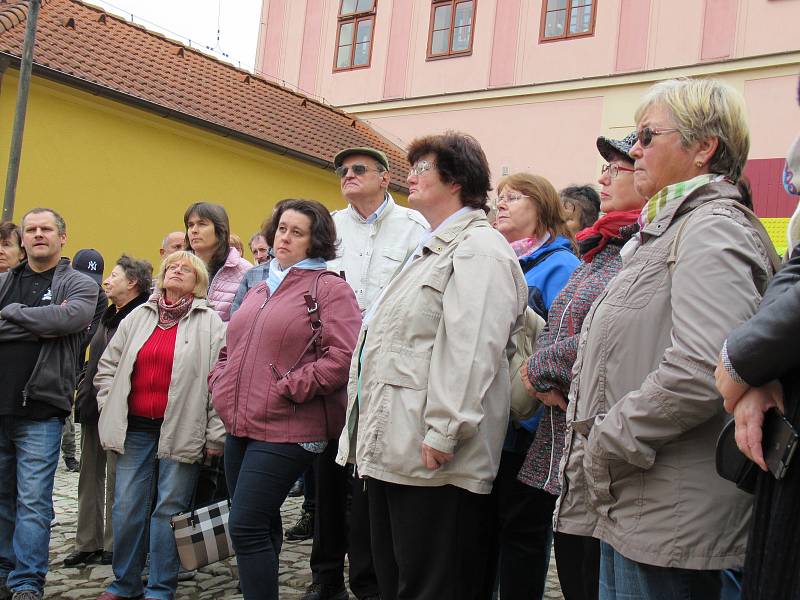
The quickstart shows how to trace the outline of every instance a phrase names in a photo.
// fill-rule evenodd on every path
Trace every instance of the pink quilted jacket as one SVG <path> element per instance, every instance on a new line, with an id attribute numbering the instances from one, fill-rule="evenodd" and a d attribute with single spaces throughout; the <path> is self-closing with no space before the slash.
<path id="1" fill-rule="evenodd" d="M 242 258 L 237 250 L 231 247 L 224 265 L 215 275 L 208 291 L 208 299 L 214 309 L 224 322 L 229 321 L 231 306 L 245 272 L 252 267 L 251 263 Z"/>

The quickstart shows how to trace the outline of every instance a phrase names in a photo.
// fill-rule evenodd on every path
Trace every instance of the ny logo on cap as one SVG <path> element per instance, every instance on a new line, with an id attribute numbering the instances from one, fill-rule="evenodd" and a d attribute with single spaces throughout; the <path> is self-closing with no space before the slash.
<path id="1" fill-rule="evenodd" d="M 96 261 L 89 261 L 87 267 L 88 269 L 93 271 L 97 271 L 98 267 L 98 265 Z"/>

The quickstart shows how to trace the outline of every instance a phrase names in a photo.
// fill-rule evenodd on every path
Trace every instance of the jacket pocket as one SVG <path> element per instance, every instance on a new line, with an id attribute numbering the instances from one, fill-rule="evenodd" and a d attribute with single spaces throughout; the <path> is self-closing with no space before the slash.
<path id="1" fill-rule="evenodd" d="M 657 291 L 663 287 L 669 271 L 666 262 L 668 250 L 660 248 L 649 249 L 641 247 L 637 252 L 639 260 L 634 261 L 629 267 L 621 271 L 609 286 L 607 294 L 603 302 L 612 306 L 635 309 L 639 309 L 647 306 Z"/>
<path id="2" fill-rule="evenodd" d="M 380 373 L 376 379 L 380 383 L 416 390 L 427 390 L 430 362 L 430 356 L 422 357 L 414 354 L 398 352 L 387 352 L 382 356 L 385 363 L 380 369 Z"/>
<path id="3" fill-rule="evenodd" d="M 400 268 L 407 254 L 406 249 L 401 247 L 388 247 L 380 250 L 378 255 L 380 260 L 380 265 L 377 271 L 378 286 L 383 287 L 390 281 Z"/>

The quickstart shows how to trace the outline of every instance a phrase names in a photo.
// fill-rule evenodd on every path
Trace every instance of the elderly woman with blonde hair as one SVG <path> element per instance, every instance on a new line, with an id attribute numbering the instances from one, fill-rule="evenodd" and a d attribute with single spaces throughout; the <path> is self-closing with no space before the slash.
<path id="1" fill-rule="evenodd" d="M 622 250 L 623 267 L 592 307 L 584 321 L 568 403 L 566 439 L 560 477 L 562 492 L 554 517 L 554 530 L 601 539 L 600 599 L 720 598 L 722 570 L 743 565 L 751 498 L 715 473 L 715 442 L 726 421 L 722 400 L 713 383 L 718 351 L 729 330 L 753 315 L 773 271 L 765 233 L 742 205 L 736 184 L 747 158 L 749 138 L 743 101 L 738 93 L 714 80 L 680 79 L 653 85 L 636 111 L 637 141 L 629 152 L 635 162 L 634 183 L 637 193 L 649 199 L 641 211 L 639 234 Z"/>
<path id="2" fill-rule="evenodd" d="M 98 600 L 145 597 L 167 599 L 175 596 L 179 566 L 175 542 L 169 523 L 169 517 L 188 508 L 201 462 L 205 456 L 222 455 L 225 430 L 211 403 L 206 379 L 225 339 L 225 325 L 207 301 L 208 275 L 203 261 L 192 253 L 178 250 L 162 262 L 154 295 L 125 318 L 103 354 L 94 380 L 100 412 L 99 433 L 103 449 L 118 453 L 115 495 L 112 516 L 114 539 L 113 569 L 115 580 Z M 144 587 L 141 576 L 148 551 L 150 555 L 149 579 Z"/>

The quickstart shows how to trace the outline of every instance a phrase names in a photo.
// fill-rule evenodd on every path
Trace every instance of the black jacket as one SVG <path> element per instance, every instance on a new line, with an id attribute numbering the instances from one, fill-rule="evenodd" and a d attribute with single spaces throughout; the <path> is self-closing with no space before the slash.
<path id="1" fill-rule="evenodd" d="M 800 254 L 797 248 L 793 258 L 783 266 L 770 283 L 757 313 L 728 337 L 727 350 L 732 364 L 741 377 L 751 385 L 759 386 L 778 378 L 783 388 L 786 416 L 800 432 Z M 768 473 L 760 472 L 756 489 L 752 526 L 748 541 L 743 592 L 744 600 L 776 600 L 800 598 L 800 516 L 800 454 L 796 453 L 784 479 L 778 482 Z"/>
<path id="2" fill-rule="evenodd" d="M 89 356 L 85 371 L 79 383 L 76 396 L 75 417 L 76 422 L 83 424 L 93 424 L 98 422 L 99 414 L 96 397 L 96 389 L 93 384 L 93 380 L 97 372 L 99 361 L 109 342 L 115 333 L 121 321 L 135 308 L 147 301 L 149 293 L 144 293 L 131 300 L 119 312 L 114 304 L 108 306 L 101 316 L 99 323 L 89 345 Z"/>
<path id="3" fill-rule="evenodd" d="M 42 347 L 37 362 L 23 392 L 23 404 L 30 398 L 52 405 L 66 412 L 71 412 L 76 375 L 81 359 L 79 355 L 86 329 L 90 326 L 96 307 L 99 288 L 93 280 L 71 268 L 69 259 L 61 258 L 54 273 L 51 289 L 53 302 L 48 306 L 29 307 L 19 303 L 11 303 L 0 310 L 0 342 L 23 340 L 42 340 Z M 0 274 L 0 302 L 8 292 L 15 272 L 25 269 L 26 261 L 11 270 Z"/>

